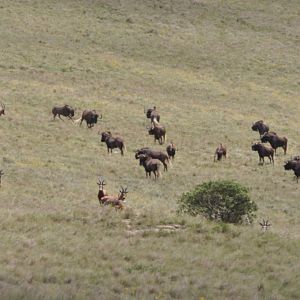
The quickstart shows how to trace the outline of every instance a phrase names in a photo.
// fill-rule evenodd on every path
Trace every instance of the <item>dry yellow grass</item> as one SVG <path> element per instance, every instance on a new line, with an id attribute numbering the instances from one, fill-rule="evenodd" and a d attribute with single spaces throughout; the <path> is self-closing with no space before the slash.
<path id="1" fill-rule="evenodd" d="M 4 170 L 0 192 L 0 299 L 66 299 L 70 298 L 141 299 L 299 299 L 299 186 L 292 180 L 293 174 L 282 169 L 286 158 L 280 149 L 274 165 L 258 166 L 258 155 L 250 150 L 251 142 L 258 138 L 258 134 L 249 130 L 253 121 L 264 119 L 272 130 L 289 138 L 288 155 L 300 154 L 299 125 L 299 8 L 298 0 L 280 1 L 178 1 L 165 0 L 147 1 L 126 0 L 94 1 L 15 1 L 3 0 L 0 5 L 0 100 L 6 104 L 8 115 L 0 117 L 0 169 Z M 251 196 L 258 205 L 258 218 L 253 226 L 235 226 L 210 223 L 203 219 L 176 215 L 177 201 L 181 194 L 204 181 L 224 178 L 236 180 L 251 188 Z M 146 180 L 144 171 L 134 158 L 133 150 L 144 145 L 162 149 L 166 146 L 154 146 L 152 137 L 147 135 L 146 127 L 149 123 L 143 113 L 144 106 L 155 104 L 161 113 L 161 121 L 167 128 L 168 141 L 173 140 L 179 148 L 173 167 L 158 181 Z M 86 107 L 103 113 L 103 118 L 92 131 L 66 121 L 52 120 L 51 106 L 65 103 L 76 107 L 76 119 Z M 117 214 L 113 209 L 100 207 L 97 198 L 98 187 L 96 183 L 98 174 L 104 176 L 110 193 L 116 193 L 121 185 L 129 187 L 127 210 Z M 124 158 L 118 153 L 108 156 L 104 145 L 96 133 L 106 128 L 124 137 L 127 148 Z M 229 153 L 228 160 L 213 164 L 214 151 L 219 142 L 226 144 Z M 268 218 L 273 225 L 267 233 L 262 233 L 257 221 Z M 177 231 L 155 230 L 161 224 L 181 224 Z"/>

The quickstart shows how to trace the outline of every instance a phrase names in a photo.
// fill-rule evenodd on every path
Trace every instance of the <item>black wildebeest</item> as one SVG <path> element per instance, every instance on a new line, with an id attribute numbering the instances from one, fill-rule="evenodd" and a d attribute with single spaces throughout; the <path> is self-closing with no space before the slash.
<path id="1" fill-rule="evenodd" d="M 135 151 L 135 158 L 138 159 L 139 159 L 139 155 L 144 154 L 145 154 L 151 157 L 151 158 L 160 160 L 163 164 L 164 166 L 164 170 L 166 171 L 168 170 L 167 163 L 171 164 L 170 163 L 170 159 L 169 161 L 168 155 L 161 151 L 155 150 L 153 150 L 149 148 L 142 148 L 140 149 Z"/>
<path id="2" fill-rule="evenodd" d="M 272 162 L 274 166 L 274 149 L 267 147 L 260 143 L 254 143 L 256 144 L 252 144 L 252 149 L 253 151 L 257 151 L 259 155 L 259 162 L 263 162 L 261 163 L 264 164 L 264 157 L 268 157 L 270 161 L 270 163 Z"/>
<path id="3" fill-rule="evenodd" d="M 149 135 L 154 135 L 154 141 L 155 143 L 157 139 L 159 143 L 161 145 L 165 142 L 166 136 L 166 131 L 165 127 L 164 127 L 160 125 L 155 124 L 157 123 L 152 123 L 152 125 L 149 129 L 148 131 Z"/>
<path id="4" fill-rule="evenodd" d="M 79 122 L 80 120 L 80 127 L 82 124 L 83 120 L 85 120 L 88 128 L 92 128 L 97 122 L 98 118 L 101 119 L 102 119 L 102 115 L 98 116 L 100 115 L 94 110 L 84 110 L 82 114 L 82 117 L 75 121 L 75 122 Z"/>
<path id="5" fill-rule="evenodd" d="M 3 115 L 5 115 L 5 106 L 2 102 L 1 105 L 0 112 L 0 116 Z"/>
<path id="6" fill-rule="evenodd" d="M 160 177 L 161 177 L 160 169 L 161 165 L 161 161 L 157 159 L 151 158 L 149 155 L 145 154 L 140 154 L 138 157 L 140 161 L 140 166 L 141 164 L 144 168 L 146 173 L 146 177 L 151 177 L 151 173 L 152 171 L 155 177 L 155 178 Z"/>
<path id="7" fill-rule="evenodd" d="M 286 137 L 281 137 L 277 136 L 277 134 L 268 132 L 270 133 L 266 133 L 262 136 L 261 137 L 261 142 L 265 143 L 268 142 L 269 142 L 272 147 L 275 151 L 276 154 L 276 150 L 278 147 L 282 147 L 284 151 L 284 154 L 286 154 L 287 149 L 287 145 L 288 141 Z"/>
<path id="8" fill-rule="evenodd" d="M 224 158 L 226 158 L 227 150 L 226 151 L 226 146 L 222 145 L 222 143 L 220 143 L 220 144 L 215 151 L 214 158 L 214 162 L 216 161 L 216 157 L 218 161 L 220 161 L 224 155 Z"/>
<path id="9" fill-rule="evenodd" d="M 168 158 L 174 160 L 177 148 L 176 150 L 176 148 L 175 144 L 171 141 L 169 145 L 166 147 L 167 155 L 168 153 Z"/>
<path id="10" fill-rule="evenodd" d="M 297 182 L 298 184 L 298 179 L 300 176 L 300 161 L 298 160 L 290 160 L 285 163 L 284 168 L 286 170 L 293 170 L 296 177 Z"/>
<path id="11" fill-rule="evenodd" d="M 119 137 L 112 137 L 111 131 L 101 132 L 101 142 L 105 142 L 107 146 L 107 151 L 112 153 L 112 149 L 116 148 L 120 149 L 121 153 L 121 155 L 124 155 L 125 146 L 123 138 Z M 100 132 L 99 133 L 100 135 Z"/>
<path id="12" fill-rule="evenodd" d="M 74 110 L 71 106 L 67 105 L 63 105 L 65 106 L 54 106 L 52 110 L 53 115 L 53 119 L 55 119 L 56 115 L 62 120 L 61 115 L 68 118 L 72 120 L 72 117 L 74 117 Z"/>
<path id="13" fill-rule="evenodd" d="M 269 127 L 268 125 L 263 123 L 263 120 L 260 120 L 258 121 L 254 123 L 253 122 L 252 129 L 254 131 L 258 131 L 260 135 L 260 136 L 267 132 L 269 132 Z"/>
<path id="14" fill-rule="evenodd" d="M 148 108 L 146 112 L 145 108 L 144 111 L 146 113 L 146 117 L 152 121 L 150 122 L 153 122 L 155 118 L 156 119 L 158 123 L 160 120 L 160 115 L 158 111 L 156 110 L 156 106 L 152 107 L 154 108 Z"/>

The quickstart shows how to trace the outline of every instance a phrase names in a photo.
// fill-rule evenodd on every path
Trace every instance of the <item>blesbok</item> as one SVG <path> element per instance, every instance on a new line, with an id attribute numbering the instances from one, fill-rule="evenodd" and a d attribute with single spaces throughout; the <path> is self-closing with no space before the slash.
<path id="1" fill-rule="evenodd" d="M 251 127 L 253 131 L 258 131 L 260 135 L 260 136 L 267 132 L 269 132 L 269 126 L 262 121 L 264 120 L 260 120 L 252 124 L 252 127 Z"/>
<path id="2" fill-rule="evenodd" d="M 99 199 L 100 204 L 108 205 L 112 205 L 113 206 L 117 209 L 123 209 L 124 207 L 123 203 L 125 202 L 125 199 L 128 192 L 126 187 L 125 190 L 121 185 L 121 190 L 120 190 L 118 195 L 105 195 L 100 198 L 102 199 Z"/>
<path id="3" fill-rule="evenodd" d="M 5 106 L 2 102 L 1 105 L 0 112 L 0 116 L 3 115 L 5 115 Z"/>
<path id="4" fill-rule="evenodd" d="M 267 231 L 268 227 L 271 226 L 271 223 L 269 223 L 269 220 L 266 220 L 265 222 L 264 218 L 262 222 L 259 222 L 260 225 L 262 230 Z"/>
<path id="5" fill-rule="evenodd" d="M 103 197 L 108 195 L 108 194 L 106 190 L 104 189 L 104 185 L 106 185 L 105 180 L 100 177 L 99 178 L 97 183 L 99 186 L 98 198 L 100 203 L 101 203 L 102 196 Z"/>
<path id="6" fill-rule="evenodd" d="M 144 168 L 146 173 L 146 177 L 151 177 L 151 173 L 152 171 L 156 179 L 157 177 L 161 177 L 160 169 L 161 165 L 161 161 L 160 160 L 151 158 L 149 155 L 145 154 L 140 154 L 138 157 L 140 161 L 140 166 L 141 164 Z"/>
<path id="7" fill-rule="evenodd" d="M 168 153 L 168 158 L 174 160 L 177 148 L 176 148 L 175 144 L 171 141 L 169 145 L 166 147 L 167 155 Z"/>
<path id="8" fill-rule="evenodd" d="M 224 155 L 224 158 L 226 158 L 227 151 L 226 146 L 222 145 L 222 143 L 220 143 L 220 144 L 215 151 L 214 158 L 214 162 L 216 161 L 216 157 L 218 161 L 220 161 Z"/>
<path id="9" fill-rule="evenodd" d="M 296 178 L 298 184 L 298 179 L 300 176 L 300 161 L 298 160 L 290 160 L 285 163 L 284 168 L 286 170 L 293 170 Z"/>
<path id="10" fill-rule="evenodd" d="M 110 131 L 106 131 L 101 133 L 99 131 L 98 134 L 101 135 L 101 142 L 105 142 L 107 146 L 107 151 L 112 153 L 112 149 L 116 148 L 120 149 L 122 157 L 124 154 L 125 146 L 123 138 L 119 137 L 112 137 L 112 135 Z"/>
<path id="11" fill-rule="evenodd" d="M 73 121 L 72 117 L 74 117 L 74 109 L 68 105 L 63 105 L 65 106 L 54 106 L 52 110 L 53 116 L 53 120 L 58 114 L 58 116 L 62 121 L 61 115 L 65 117 L 67 117 Z"/>
<path id="12" fill-rule="evenodd" d="M 276 150 L 278 147 L 282 147 L 284 151 L 284 154 L 286 154 L 287 150 L 287 145 L 288 141 L 286 137 L 279 137 L 277 134 L 268 132 L 270 133 L 264 133 L 261 137 L 261 142 L 265 143 L 269 142 L 272 147 L 275 151 L 275 155 L 276 154 Z"/>
<path id="13" fill-rule="evenodd" d="M 155 150 L 153 150 L 149 148 L 142 148 L 140 149 L 135 151 L 135 158 L 138 159 L 139 159 L 139 155 L 144 154 L 145 154 L 151 157 L 151 158 L 160 160 L 163 163 L 164 167 L 164 171 L 167 171 L 168 169 L 167 163 L 171 164 L 171 162 L 167 154 L 161 151 Z"/>
<path id="14" fill-rule="evenodd" d="M 270 148 L 267 147 L 260 143 L 254 143 L 256 144 L 252 144 L 252 149 L 253 151 L 257 151 L 259 155 L 259 162 L 263 164 L 264 164 L 264 157 L 268 157 L 270 161 L 270 163 L 272 162 L 274 166 L 274 149 Z"/>
<path id="15" fill-rule="evenodd" d="M 157 139 L 160 145 L 161 145 L 165 142 L 166 138 L 166 131 L 165 127 L 164 127 L 153 122 L 151 128 L 148 127 L 147 129 L 149 129 L 148 131 L 149 135 L 153 135 L 154 137 L 155 144 Z"/>
<path id="16" fill-rule="evenodd" d="M 2 177 L 4 174 L 3 170 L 0 170 L 0 188 L 1 186 L 1 181 Z"/>
<path id="17" fill-rule="evenodd" d="M 150 122 L 153 122 L 155 118 L 158 121 L 156 122 L 160 122 L 160 115 L 158 111 L 156 110 L 156 106 L 152 107 L 154 108 L 148 108 L 147 111 L 144 107 L 144 112 L 146 113 L 146 117 L 152 121 Z"/>
<path id="18" fill-rule="evenodd" d="M 81 118 L 78 119 L 74 122 L 76 123 L 80 121 L 80 127 L 82 124 L 83 120 L 85 120 L 88 128 L 92 128 L 97 122 L 98 118 L 101 119 L 102 119 L 102 115 L 97 113 L 96 110 L 84 110 L 82 114 Z"/>

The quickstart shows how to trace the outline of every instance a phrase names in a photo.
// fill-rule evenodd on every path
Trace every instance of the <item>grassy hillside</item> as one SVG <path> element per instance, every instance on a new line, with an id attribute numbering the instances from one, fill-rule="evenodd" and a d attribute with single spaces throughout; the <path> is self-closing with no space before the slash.
<path id="1" fill-rule="evenodd" d="M 0 299 L 87 299 L 202 299 L 299 299 L 300 261 L 299 249 L 300 245 L 300 186 L 293 181 L 293 173 L 283 171 L 284 159 L 300 153 L 299 125 L 300 55 L 300 5 L 298 0 L 253 1 L 231 0 L 163 0 L 147 1 L 129 0 L 69 1 L 39 0 L 16 1 L 2 0 L 0 6 L 0 100 L 6 104 L 6 115 L 0 117 L 0 167 L 5 173 L 0 191 Z M 251 189 L 251 197 L 258 205 L 257 219 L 252 226 L 235 226 L 211 223 L 203 219 L 176 215 L 177 199 L 184 193 L 205 180 L 236 179 Z M 150 124 L 143 114 L 144 106 L 157 106 L 161 114 L 161 123 L 166 126 L 168 141 L 173 140 L 179 148 L 173 167 L 159 181 L 147 180 L 143 170 L 134 158 L 133 150 L 145 145 L 164 150 L 166 146 L 155 146 L 145 127 Z M 251 151 L 251 143 L 258 139 L 258 133 L 251 131 L 251 123 L 263 118 L 273 130 L 289 139 L 287 157 L 280 148 L 274 165 L 258 166 L 258 154 Z M 51 110 L 54 105 L 66 103 L 76 108 L 76 119 L 86 109 L 95 109 L 103 114 L 103 119 L 91 130 L 68 121 L 52 120 Z M 99 175 L 105 176 L 109 193 L 117 193 L 121 184 L 129 189 L 126 212 L 119 213 L 108 207 L 99 207 L 97 179 Z M 109 156 L 97 133 L 107 129 L 124 137 L 127 148 L 124 158 L 118 153 Z M 220 163 L 213 163 L 213 152 L 220 142 L 227 145 L 229 157 Z M 268 232 L 262 233 L 258 223 L 264 217 L 273 224 Z"/>

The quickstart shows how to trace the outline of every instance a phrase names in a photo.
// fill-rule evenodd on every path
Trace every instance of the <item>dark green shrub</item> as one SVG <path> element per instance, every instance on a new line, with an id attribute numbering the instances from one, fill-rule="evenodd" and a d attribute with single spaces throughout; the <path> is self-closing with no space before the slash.
<path id="1" fill-rule="evenodd" d="M 229 223 L 241 223 L 246 219 L 250 222 L 252 222 L 254 216 L 254 212 L 258 209 L 256 205 L 250 198 L 248 194 L 249 189 L 236 182 L 224 180 L 225 181 L 211 181 L 198 185 L 193 191 L 183 194 L 179 201 L 179 205 L 178 212 L 184 212 L 195 216 L 200 214 L 211 220 L 218 220 Z"/>

